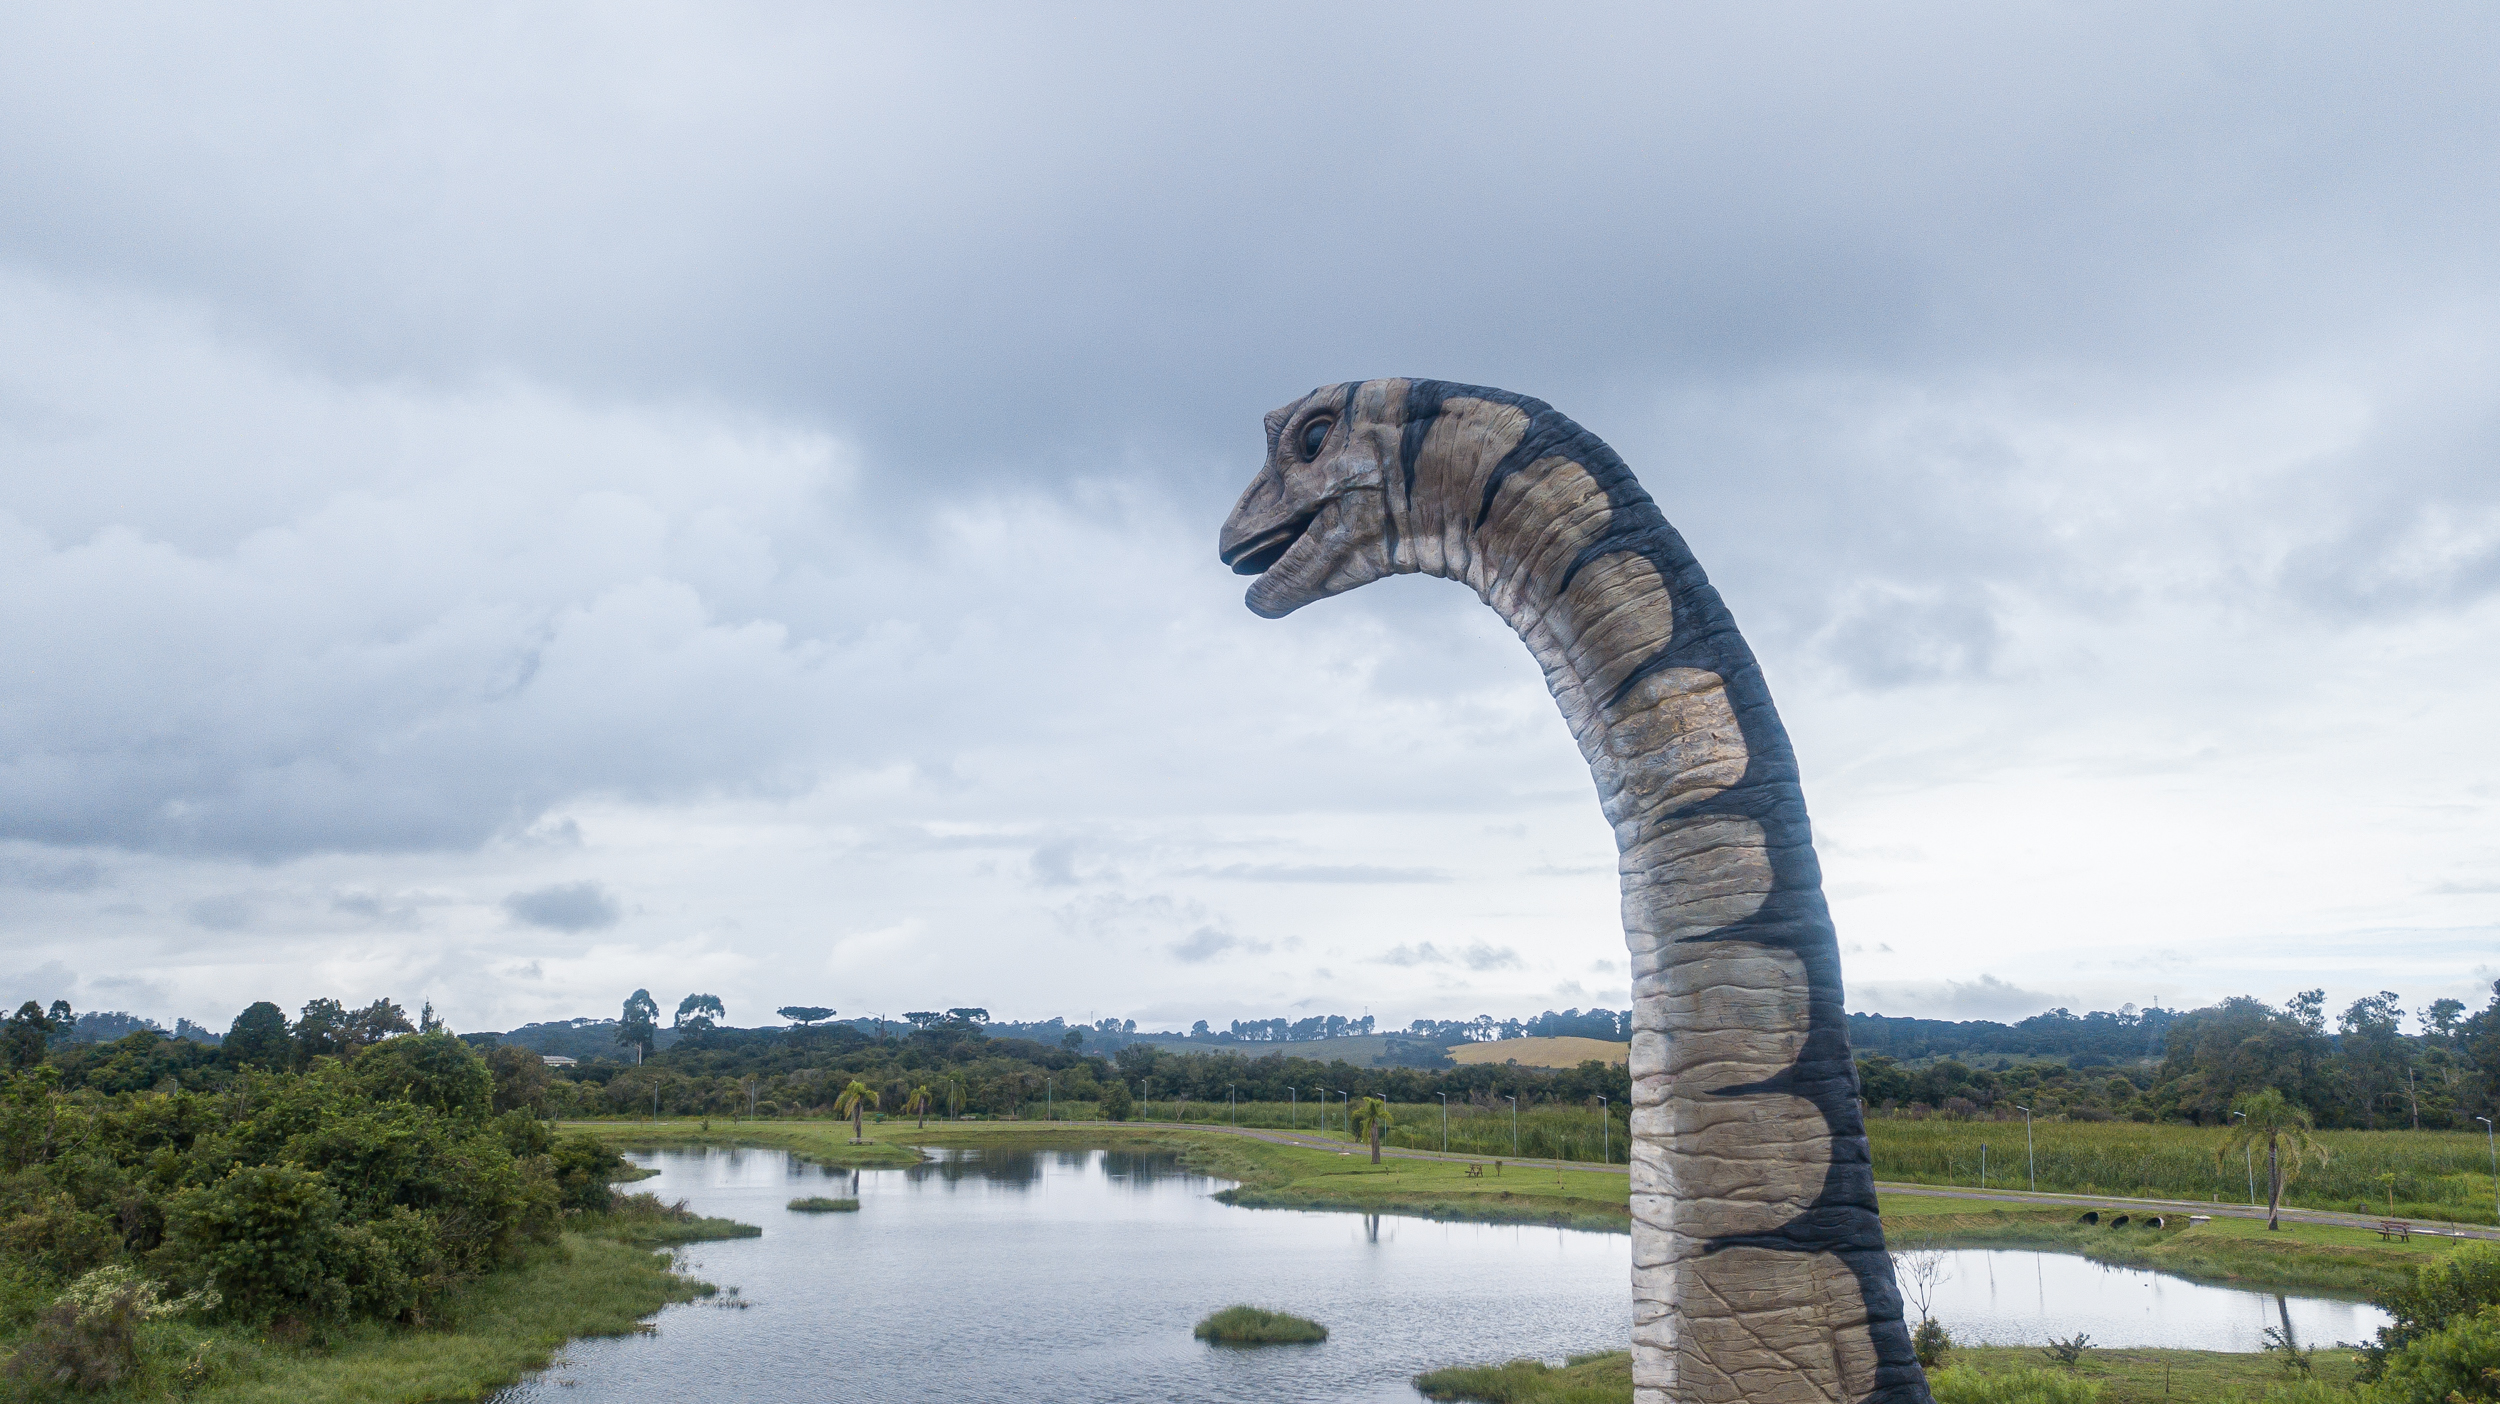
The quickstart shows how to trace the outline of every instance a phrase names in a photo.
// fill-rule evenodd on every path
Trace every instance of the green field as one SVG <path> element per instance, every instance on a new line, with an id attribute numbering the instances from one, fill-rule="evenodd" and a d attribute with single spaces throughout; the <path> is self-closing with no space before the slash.
<path id="1" fill-rule="evenodd" d="M 2495 1219 L 2489 1151 L 2483 1136 L 2431 1131 L 2326 1131 L 2317 1134 L 2332 1155 L 2327 1165 L 2306 1167 L 2286 1189 L 2287 1205 L 2383 1216 L 2390 1212 L 2386 1175 L 2393 1175 L 2394 1214 L 2408 1218 L 2491 1225 Z M 2046 1191 L 2195 1200 L 2233 1204 L 2249 1203 L 2249 1160 L 2235 1151 L 2218 1167 L 2214 1154 L 2228 1139 L 2218 1128 L 2127 1122 L 2039 1122 L 2035 1124 L 2037 1188 Z M 1986 1189 L 2019 1190 L 2027 1188 L 2023 1123 L 1875 1118 L 1868 1126 L 1878 1180 L 1981 1188 L 1981 1147 L 1987 1145 Z M 2254 1155 L 2257 1203 L 2266 1190 L 2263 1147 Z"/>

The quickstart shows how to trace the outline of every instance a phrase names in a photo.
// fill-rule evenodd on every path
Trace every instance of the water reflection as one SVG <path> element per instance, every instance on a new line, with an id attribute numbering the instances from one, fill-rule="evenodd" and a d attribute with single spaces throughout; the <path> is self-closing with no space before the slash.
<path id="1" fill-rule="evenodd" d="M 2391 1318 L 2367 1304 L 2264 1293 L 2203 1285 L 2148 1271 L 2110 1266 L 2069 1255 L 2012 1251 L 1957 1250 L 1945 1254 L 1930 1310 L 1960 1341 L 1999 1344 L 2035 1344 L 2084 1332 L 2097 1344 L 2253 1352 L 2263 1348 L 2266 1329 L 2272 1326 L 2304 1346 L 2366 1339 Z"/>
<path id="2" fill-rule="evenodd" d="M 1227 1183 L 1185 1171 L 1170 1153 L 1031 1149 L 949 1153 L 907 1170 L 831 1171 L 765 1151 L 672 1151 L 634 1155 L 663 1173 L 637 1187 L 765 1227 L 764 1238 L 693 1246 L 685 1256 L 698 1276 L 739 1290 L 749 1309 L 671 1308 L 652 1335 L 572 1344 L 557 1368 L 498 1397 L 502 1404 L 550 1404 L 556 1400 L 679 1401 L 735 1378 L 741 1400 L 807 1400 L 1395 1401 L 1414 1404 L 1408 1376 L 1453 1361 L 1610 1348 L 1629 1335 L 1628 1240 L 1618 1234 L 1230 1208 L 1210 1198 Z M 1293 1310 L 1331 1326 L 1330 1342 L 1291 1349 L 1215 1351 L 1189 1337 L 1200 1315 L 1241 1300 Z M 861 1200 L 859 1214 L 808 1216 L 784 1211 L 790 1197 L 838 1192 Z"/>
<path id="3" fill-rule="evenodd" d="M 1391 1216 L 1236 1209 L 1210 1197 L 1226 1183 L 1186 1171 L 1170 1153 L 1039 1148 L 948 1152 L 908 1169 L 832 1170 L 772 1151 L 717 1149 L 635 1153 L 661 1174 L 636 1186 L 765 1228 L 763 1238 L 692 1246 L 682 1256 L 696 1275 L 739 1292 L 748 1309 L 670 1308 L 650 1335 L 572 1344 L 558 1367 L 497 1397 L 501 1404 L 588 1400 L 676 1402 L 737 1380 L 736 1398 L 765 1402 L 1048 1399 L 1056 1401 L 1416 1401 L 1408 1377 L 1443 1364 L 1621 1348 L 1629 1335 L 1629 1239 L 1542 1227 L 1442 1224 Z M 2385 1318 L 2367 1306 L 2220 1289 L 2047 1253 L 1948 1252 L 1930 1306 L 1959 1339 L 2025 1345 L 2086 1331 L 2097 1344 L 2257 1350 L 2269 1325 L 2308 1345 L 2364 1338 Z M 1326 1344 L 1280 1350 L 1210 1350 L 1189 1336 L 1206 1312 L 1243 1300 L 1308 1315 L 1332 1328 Z M 788 1213 L 786 1201 L 812 1193 L 858 1198 L 859 1214 Z"/>

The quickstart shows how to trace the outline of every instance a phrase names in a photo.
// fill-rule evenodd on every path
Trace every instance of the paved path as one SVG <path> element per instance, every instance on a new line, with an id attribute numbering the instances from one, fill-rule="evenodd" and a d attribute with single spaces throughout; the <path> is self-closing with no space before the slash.
<path id="1" fill-rule="evenodd" d="M 1951 1187 L 1878 1181 L 1878 1192 L 2082 1211 L 2090 1209 L 2198 1214 L 2241 1219 L 2265 1219 L 2263 1206 L 2114 1196 Z M 1269 1143 L 1353 1155 L 1366 1153 L 1365 1147 L 1316 1133 L 1202 1123 L 1135 1121 L 1126 1125 L 1227 1134 Z M 2381 1217 L 2285 1207 L 2278 1214 L 2283 1221 L 2372 1230 L 2377 1229 Z M 2500 1240 L 2500 1228 L 2410 1221 L 2417 1236 Z M 1499 1156 L 1508 1165 L 1628 1175 L 1628 1166 Z M 1457 1154 L 1383 1146 L 1383 1159 L 1471 1162 L 1488 1162 L 1498 1157 L 1476 1154 Z M 1064 1125 L 1105 1125 L 1111 1123 L 1057 1123 Z"/>

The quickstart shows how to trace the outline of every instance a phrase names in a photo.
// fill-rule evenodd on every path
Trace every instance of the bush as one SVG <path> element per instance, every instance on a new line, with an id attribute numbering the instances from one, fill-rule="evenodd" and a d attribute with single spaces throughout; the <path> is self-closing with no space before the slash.
<path id="1" fill-rule="evenodd" d="M 2382 1376 L 2376 1385 L 2365 1389 L 2373 1404 L 2479 1404 L 2500 1399 L 2500 1307 L 2485 1307 L 2471 1316 L 2458 1319 L 2441 1330 L 2422 1336 L 2386 1359 Z"/>
<path id="2" fill-rule="evenodd" d="M 88 1392 L 118 1384 L 137 1372 L 140 1362 L 140 1329 L 147 1320 L 214 1305 L 214 1298 L 197 1294 L 168 1302 L 161 1298 L 155 1283 L 124 1266 L 110 1265 L 84 1275 L 38 1317 L 23 1343 L 9 1356 L 5 1372 L 14 1382 L 40 1392 L 63 1388 Z"/>
<path id="3" fill-rule="evenodd" d="M 213 1185 L 194 1187 L 176 1196 L 170 1207 L 170 1231 L 178 1256 L 200 1272 L 233 1312 L 248 1319 L 263 1320 L 283 1312 L 334 1313 L 345 1306 L 343 1287 L 331 1272 L 331 1253 L 340 1207 L 339 1197 L 319 1174 L 291 1164 L 237 1167 Z"/>
<path id="4" fill-rule="evenodd" d="M 629 1162 L 594 1136 L 576 1134 L 557 1143 L 552 1152 L 553 1171 L 560 1206 L 569 1212 L 608 1212 L 617 1197 L 610 1183 L 629 1169 Z"/>
<path id="5" fill-rule="evenodd" d="M 1915 1356 L 1922 1367 L 1934 1369 L 1943 1364 L 1954 1344 L 1947 1329 L 1935 1318 L 1930 1317 L 1922 1320 L 1912 1332 L 1911 1339 Z"/>
<path id="6" fill-rule="evenodd" d="M 1103 1087 L 1099 1102 L 1101 1113 L 1105 1119 L 1117 1122 L 1128 1120 L 1133 1111 L 1133 1100 L 1125 1085 L 1115 1081 Z"/>
<path id="7" fill-rule="evenodd" d="M 2373 1299 L 2395 1319 L 2390 1325 L 2380 1328 L 2375 1341 L 2361 1346 L 2362 1380 L 2378 1380 L 2394 1353 L 2412 1343 L 2500 1303 L 2500 1248 L 2479 1244 L 2459 1248 L 2444 1259 L 2414 1271 L 2410 1284 Z"/>
<path id="8" fill-rule="evenodd" d="M 1218 1344 L 1316 1343 L 1328 1339 L 1328 1328 L 1311 1320 L 1247 1305 L 1234 1305 L 1211 1314 L 1197 1323 L 1193 1333 L 1196 1339 Z"/>
<path id="9" fill-rule="evenodd" d="M 1928 1382 L 1936 1404 L 2097 1404 L 2101 1391 L 2098 1383 L 2068 1373 L 2038 1369 L 2021 1369 L 2001 1374 L 1983 1374 L 1968 1366 L 1956 1366 L 1931 1374 Z"/>
<path id="10" fill-rule="evenodd" d="M 790 1211 L 809 1213 L 840 1212 L 857 1212 L 860 1206 L 856 1198 L 807 1197 L 790 1200 L 787 1207 Z"/>

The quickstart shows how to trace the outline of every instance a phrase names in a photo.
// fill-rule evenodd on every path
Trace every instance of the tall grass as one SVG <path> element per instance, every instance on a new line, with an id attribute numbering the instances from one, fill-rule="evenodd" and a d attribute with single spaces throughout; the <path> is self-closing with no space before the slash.
<path id="1" fill-rule="evenodd" d="M 1507 1106 L 1492 1110 L 1454 1103 L 1448 1108 L 1448 1150 L 1453 1154 L 1500 1158 L 1528 1158 L 1628 1162 L 1629 1128 L 1623 1108 L 1610 1108 L 1611 1133 L 1602 1135 L 1597 1110 L 1547 1105 L 1520 1109 L 1514 1149 L 1512 1117 Z M 1319 1135 L 1324 1117 L 1315 1101 L 1229 1104 L 1160 1098 L 1138 1104 L 1135 1116 L 1140 1120 L 1295 1130 Z M 1441 1104 L 1393 1104 L 1382 1146 L 1436 1151 L 1443 1148 Z M 1332 1096 L 1325 1114 L 1325 1133 L 1353 1147 L 1361 1143 L 1346 1130 L 1346 1111 Z"/>
<path id="2" fill-rule="evenodd" d="M 2248 1203 L 2252 1162 L 2257 1203 L 2265 1201 L 2266 1171 L 2263 1145 L 2251 1157 L 2234 1150 L 2218 1165 L 2214 1154 L 2229 1138 L 2220 1128 L 2126 1122 L 2044 1122 L 2034 1124 L 2037 1185 L 2040 1190 Z M 2316 1133 L 2331 1155 L 2326 1165 L 2308 1164 L 2287 1187 L 2284 1201 L 2297 1207 L 2388 1214 L 2390 1185 L 2380 1177 L 2393 1175 L 2394 1213 L 2409 1218 L 2492 1223 L 2494 1185 L 2484 1138 L 2455 1132 L 2345 1131 Z M 2023 1123 L 1875 1118 L 1868 1126 L 1878 1180 L 1980 1188 L 1981 1144 L 1987 1145 L 1987 1189 L 2028 1188 Z"/>

